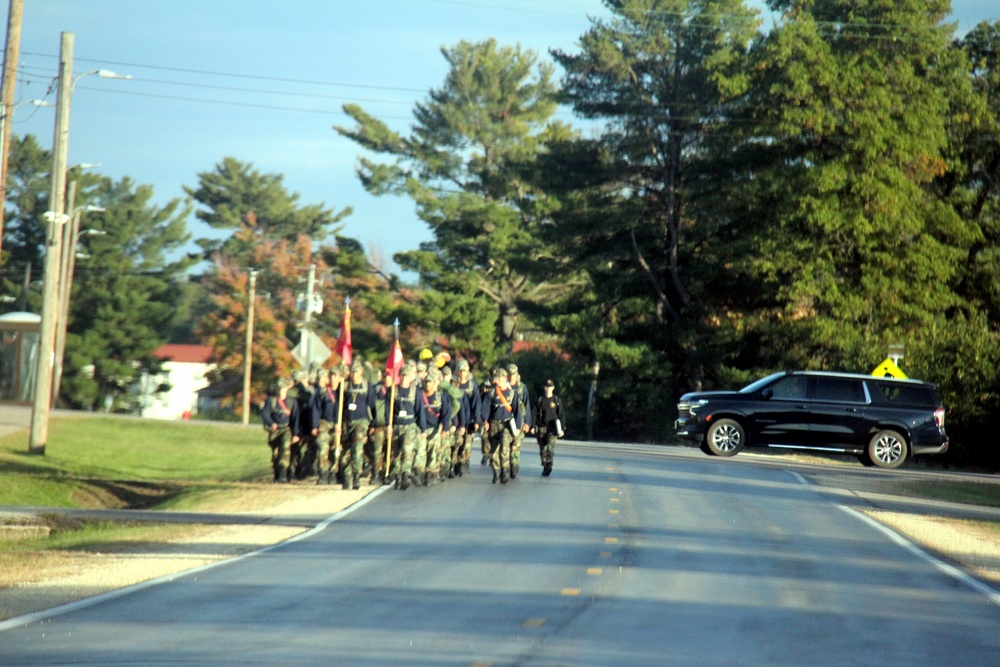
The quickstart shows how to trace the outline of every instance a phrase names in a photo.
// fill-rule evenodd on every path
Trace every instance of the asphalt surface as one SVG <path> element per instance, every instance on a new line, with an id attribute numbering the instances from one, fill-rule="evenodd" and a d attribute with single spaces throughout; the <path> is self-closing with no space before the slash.
<path id="1" fill-rule="evenodd" d="M 541 479 L 533 449 L 526 443 L 523 476 L 507 485 L 492 485 L 487 469 L 476 466 L 472 475 L 429 488 L 379 492 L 363 505 L 299 539 L 224 564 L 0 626 L 0 665 L 743 665 L 996 665 L 1000 647 L 1000 595 L 870 524 L 843 503 L 785 468 L 636 449 L 560 445 L 552 478 Z"/>

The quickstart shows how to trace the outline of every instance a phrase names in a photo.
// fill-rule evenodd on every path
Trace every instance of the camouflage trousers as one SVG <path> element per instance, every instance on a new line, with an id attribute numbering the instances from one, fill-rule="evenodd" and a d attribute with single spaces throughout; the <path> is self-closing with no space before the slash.
<path id="1" fill-rule="evenodd" d="M 388 426 L 376 426 L 372 434 L 368 437 L 365 455 L 369 463 L 371 470 L 372 478 L 382 475 L 385 471 L 385 454 Z"/>
<path id="2" fill-rule="evenodd" d="M 472 452 L 476 444 L 475 439 L 477 434 L 472 432 L 472 427 L 468 427 L 463 436 L 457 440 L 457 455 L 455 459 L 455 463 L 463 463 L 468 464 L 471 460 Z"/>
<path id="3" fill-rule="evenodd" d="M 421 433 L 421 438 L 425 452 L 425 457 L 424 472 L 435 473 L 440 471 L 442 463 L 442 428 L 438 426 Z"/>
<path id="4" fill-rule="evenodd" d="M 510 462 L 511 470 L 516 473 L 519 469 L 521 445 L 525 436 L 524 430 L 519 429 L 513 438 L 511 443 L 510 458 Z"/>
<path id="5" fill-rule="evenodd" d="M 273 430 L 268 430 L 268 444 L 271 449 L 271 461 L 275 480 L 278 479 L 279 473 L 287 471 L 290 465 L 291 453 L 291 430 L 289 426 L 285 425 Z"/>
<path id="6" fill-rule="evenodd" d="M 364 462 L 364 450 L 368 437 L 368 430 L 369 422 L 365 420 L 356 420 L 348 423 L 344 436 L 343 449 L 340 459 L 340 472 L 348 479 L 353 475 L 360 475 L 362 471 Z"/>
<path id="7" fill-rule="evenodd" d="M 485 436 L 481 438 L 481 447 L 483 456 L 490 457 L 492 452 L 491 439 L 489 436 Z M 492 422 L 490 422 L 491 426 L 491 433 L 492 431 Z"/>
<path id="8" fill-rule="evenodd" d="M 341 450 L 341 444 L 334 436 L 335 423 L 325 420 L 320 420 L 317 434 L 315 438 L 316 446 L 316 461 L 317 471 L 321 477 L 330 474 L 336 474 L 339 470 Z"/>
<path id="9" fill-rule="evenodd" d="M 447 477 L 455 461 L 458 441 L 457 433 L 453 432 L 450 430 L 442 430 L 441 437 L 441 451 L 440 470 L 443 476 Z"/>
<path id="10" fill-rule="evenodd" d="M 537 439 L 539 446 L 541 462 L 543 467 L 547 465 L 551 466 L 554 460 L 554 449 L 558 439 L 555 430 L 545 426 L 539 426 Z"/>
<path id="11" fill-rule="evenodd" d="M 511 462 L 510 456 L 513 437 L 510 427 L 510 422 L 496 421 L 491 421 L 489 425 L 488 438 L 484 438 L 484 442 L 489 442 L 491 467 L 495 473 L 509 473 Z"/>
<path id="12" fill-rule="evenodd" d="M 414 473 L 414 468 L 419 443 L 421 439 L 418 425 L 414 424 L 400 425 L 394 427 L 394 436 L 395 444 L 393 457 L 394 463 L 391 469 L 393 475 L 410 475 Z M 419 472 L 423 473 L 422 462 Z"/>

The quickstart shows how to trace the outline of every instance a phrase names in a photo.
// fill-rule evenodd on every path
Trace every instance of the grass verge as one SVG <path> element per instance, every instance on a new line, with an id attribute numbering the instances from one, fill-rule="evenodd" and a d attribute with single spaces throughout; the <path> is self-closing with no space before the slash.
<path id="1" fill-rule="evenodd" d="M 249 482 L 269 479 L 269 455 L 262 431 L 240 425 L 197 422 L 164 422 L 118 417 L 85 415 L 52 418 L 45 456 L 28 454 L 28 435 L 26 431 L 0 438 L 0 505 L 64 508 L 197 509 L 207 500 L 240 495 Z M 0 555 L 19 556 L 46 551 L 107 551 L 124 542 L 163 540 L 181 528 L 121 522 L 66 521 L 52 514 L 35 522 L 51 529 L 49 535 L 0 542 Z M 0 559 L 0 568 L 6 571 L 14 563 Z M 14 524 L 24 519 L 12 518 Z"/>

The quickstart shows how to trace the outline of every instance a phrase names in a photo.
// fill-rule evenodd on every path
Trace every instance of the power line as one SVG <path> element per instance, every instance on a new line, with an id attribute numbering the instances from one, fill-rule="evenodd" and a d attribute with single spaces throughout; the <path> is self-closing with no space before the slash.
<path id="1" fill-rule="evenodd" d="M 176 72 L 181 73 L 265 81 L 311 85 L 405 92 L 426 93 L 425 89 L 338 82 L 257 75 L 186 68 L 181 68 L 117 61 L 77 58 L 77 62 L 86 62 L 98 64 Z M 23 52 L 23 55 L 57 59 L 55 55 L 30 52 Z"/>

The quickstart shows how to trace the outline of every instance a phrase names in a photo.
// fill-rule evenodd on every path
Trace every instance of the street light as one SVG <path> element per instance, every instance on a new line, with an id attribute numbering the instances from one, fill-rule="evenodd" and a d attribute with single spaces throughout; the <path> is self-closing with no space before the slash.
<path id="1" fill-rule="evenodd" d="M 106 69 L 98 69 L 81 73 L 74 78 L 70 87 L 71 93 L 75 88 L 75 86 L 78 81 L 83 78 L 90 75 L 95 75 L 101 78 L 118 79 L 132 79 L 132 76 L 127 74 L 122 74 Z"/>
<path id="2" fill-rule="evenodd" d="M 81 234 L 92 235 L 105 235 L 106 231 L 89 229 L 85 230 L 80 229 L 82 213 L 105 212 L 105 207 L 86 205 L 73 208 L 73 212 L 63 230 L 63 244 L 60 268 L 59 291 L 59 314 L 56 326 L 53 363 L 53 384 L 51 394 L 54 400 L 58 398 L 60 392 L 71 295 L 75 266 L 77 258 L 86 259 L 91 256 L 76 251 Z M 77 181 L 70 182 L 68 199 L 71 207 L 75 201 Z"/>

